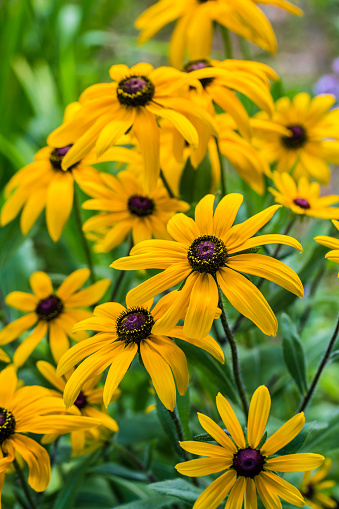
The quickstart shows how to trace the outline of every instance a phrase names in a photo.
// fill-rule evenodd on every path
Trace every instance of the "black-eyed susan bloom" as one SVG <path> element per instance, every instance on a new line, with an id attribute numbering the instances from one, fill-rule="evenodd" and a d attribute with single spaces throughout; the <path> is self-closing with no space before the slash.
<path id="1" fill-rule="evenodd" d="M 337 263 L 339 263 L 339 239 L 333 237 L 327 236 L 318 236 L 313 239 L 320 244 L 330 248 L 333 249 L 325 255 L 325 259 L 326 258 Z M 335 227 L 339 230 L 339 222 L 338 220 L 334 220 L 332 221 Z M 338 276 L 339 278 L 339 273 Z"/>
<path id="2" fill-rule="evenodd" d="M 217 130 L 212 117 L 196 105 L 192 105 L 187 99 L 178 96 L 178 91 L 181 86 L 185 75 L 178 70 L 168 67 L 162 67 L 154 69 L 152 65 L 145 63 L 141 63 L 129 68 L 125 65 L 115 65 L 110 68 L 110 75 L 112 82 L 93 85 L 83 92 L 80 98 L 81 108 L 71 120 L 54 131 L 48 138 L 48 143 L 57 146 L 72 143 L 73 145 L 62 162 L 62 168 L 70 167 L 90 152 L 95 145 L 97 157 L 102 155 L 113 145 L 130 129 L 131 134 L 137 138 L 143 158 L 145 169 L 145 190 L 150 193 L 155 187 L 159 174 L 159 130 L 158 119 L 168 119 L 182 135 L 188 143 L 196 147 L 199 141 L 197 131 L 186 117 L 186 113 L 196 116 L 206 124 L 213 134 L 217 134 Z"/>
<path id="3" fill-rule="evenodd" d="M 94 249 L 99 252 L 108 252 L 123 242 L 127 235 L 132 232 L 133 244 L 153 238 L 170 239 L 166 226 L 168 221 L 176 212 L 189 210 L 189 205 L 185 202 L 170 198 L 166 189 L 159 178 L 156 188 L 149 194 L 145 192 L 140 180 L 129 170 L 120 172 L 117 177 L 109 174 L 101 173 L 101 184 L 88 182 L 84 189 L 93 199 L 86 201 L 82 207 L 89 210 L 97 210 L 101 212 L 87 220 L 83 226 L 83 231 L 94 233 L 98 238 Z"/>
<path id="4" fill-rule="evenodd" d="M 219 393 L 216 399 L 218 411 L 228 434 L 206 415 L 198 413 L 199 422 L 206 431 L 216 441 L 217 445 L 192 441 L 180 442 L 181 447 L 191 453 L 207 457 L 176 464 L 176 469 L 183 475 L 196 477 L 226 471 L 219 477 L 199 496 L 194 505 L 193 509 L 216 509 L 228 494 L 226 509 L 240 509 L 245 500 L 245 508 L 257 508 L 257 493 L 266 509 L 279 508 L 281 504 L 279 497 L 292 505 L 300 507 L 306 504 L 299 490 L 274 472 L 299 472 L 311 470 L 321 465 L 325 457 L 318 454 L 307 453 L 291 454 L 279 456 L 279 451 L 296 437 L 303 427 L 305 420 L 303 412 L 295 415 L 262 444 L 271 404 L 270 394 L 266 386 L 260 386 L 254 393 L 250 404 L 246 437 L 232 408 L 226 399 Z"/>
<path id="5" fill-rule="evenodd" d="M 271 308 L 257 287 L 241 273 L 246 273 L 268 279 L 299 296 L 303 297 L 303 286 L 298 276 L 290 267 L 271 257 L 248 251 L 258 246 L 275 243 L 289 245 L 302 251 L 301 244 L 291 237 L 276 234 L 253 237 L 256 232 L 265 225 L 277 210 L 279 205 L 269 207 L 240 224 L 232 226 L 243 199 L 242 194 L 232 193 L 221 199 L 213 215 L 214 195 L 206 195 L 196 206 L 194 220 L 182 214 L 176 214 L 169 222 L 167 228 L 174 241 L 154 240 L 141 242 L 131 250 L 130 256 L 116 260 L 111 266 L 121 270 L 132 270 L 152 268 L 166 269 L 127 293 L 129 301 L 134 306 L 141 298 L 148 299 L 183 281 L 184 283 L 173 304 L 154 326 L 153 333 L 160 334 L 174 326 L 181 317 L 182 310 L 188 308 L 184 325 L 184 333 L 188 336 L 194 338 L 204 337 L 208 334 L 212 325 L 218 304 L 218 284 L 225 296 L 238 311 L 251 320 L 266 334 L 275 336 L 278 326 L 276 318 Z"/>
<path id="6" fill-rule="evenodd" d="M 100 437 L 100 433 L 99 426 L 104 427 L 114 432 L 118 432 L 119 428 L 116 422 L 108 413 L 106 409 L 101 409 L 103 398 L 103 387 L 97 387 L 102 375 L 100 375 L 87 381 L 78 395 L 73 406 L 68 409 L 68 413 L 72 412 L 75 415 L 91 417 L 97 419 L 99 425 L 86 430 L 76 430 L 71 432 L 71 445 L 73 454 L 78 455 L 85 449 L 86 439 L 93 440 Z M 57 390 L 52 390 L 51 394 L 62 399 L 66 383 L 71 375 L 72 371 L 68 372 L 65 377 L 58 377 L 56 370 L 50 363 L 40 360 L 37 364 L 37 368 L 44 377 Z M 45 435 L 42 440 L 42 443 L 49 443 L 55 441 L 59 435 Z M 115 401 L 122 394 L 119 388 L 112 395 L 111 401 Z"/>
<path id="7" fill-rule="evenodd" d="M 325 219 L 339 219 L 339 207 L 333 207 L 329 206 L 339 202 L 339 195 L 334 195 L 320 196 L 320 187 L 318 183 L 314 182 L 310 182 L 307 178 L 303 176 L 296 182 L 290 174 L 286 173 L 273 172 L 272 179 L 277 189 L 269 188 L 269 190 L 274 196 L 276 202 L 281 204 L 286 207 L 290 208 L 295 214 L 298 214 Z"/>
<path id="8" fill-rule="evenodd" d="M 50 347 L 54 360 L 58 362 L 63 353 L 70 347 L 69 336 L 76 340 L 76 336 L 72 335 L 72 329 L 75 323 L 92 315 L 90 311 L 83 309 L 97 302 L 105 293 L 110 283 L 110 279 L 103 279 L 79 291 L 80 287 L 86 282 L 90 275 L 89 269 L 83 268 L 75 271 L 67 277 L 55 292 L 50 277 L 42 271 L 35 272 L 30 279 L 30 285 L 34 294 L 16 291 L 9 293 L 5 300 L 8 305 L 14 308 L 28 313 L 4 327 L 0 332 L 0 345 L 4 345 L 18 338 L 21 334 L 35 326 L 33 331 L 16 349 L 13 360 L 14 364 L 19 367 L 23 364 L 47 333 Z"/>
<path id="9" fill-rule="evenodd" d="M 103 400 L 106 408 L 135 356 L 139 353 L 142 363 L 150 376 L 155 389 L 160 399 L 168 409 L 173 410 L 176 403 L 176 393 L 175 380 L 180 395 L 185 394 L 188 384 L 188 373 L 186 357 L 181 349 L 168 336 L 181 339 L 204 349 L 220 361 L 224 363 L 224 355 L 218 344 L 212 337 L 208 336 L 196 341 L 186 336 L 180 326 L 170 329 L 163 335 L 157 335 L 153 333 L 154 327 L 173 299 L 174 295 L 170 294 L 161 299 L 151 310 L 153 300 L 145 303 L 142 299 L 137 306 L 130 306 L 127 299 L 127 308 L 117 303 L 107 303 L 96 307 L 94 311 L 94 317 L 80 322 L 74 327 L 74 331 L 93 330 L 100 332 L 91 338 L 82 341 L 70 349 L 61 359 L 58 365 L 58 374 L 62 375 L 78 363 L 83 361 L 76 369 L 69 379 L 65 387 L 64 398 L 67 408 L 73 404 L 84 384 L 92 377 L 101 373 L 110 365 L 104 387 Z"/>
<path id="10" fill-rule="evenodd" d="M 300 490 L 305 499 L 305 503 L 312 509 L 320 509 L 333 508 L 337 507 L 337 502 L 329 496 L 330 490 L 335 486 L 336 482 L 333 480 L 325 479 L 329 473 L 332 465 L 332 459 L 326 458 L 322 466 L 313 474 L 309 471 L 304 474 L 300 488 Z"/>
<path id="11" fill-rule="evenodd" d="M 280 98 L 275 104 L 275 110 L 273 115 L 270 119 L 266 112 L 259 112 L 251 122 L 254 135 L 253 144 L 257 147 L 268 162 L 275 165 L 275 169 L 280 172 L 288 172 L 292 171 L 297 180 L 300 176 L 312 177 L 321 184 L 328 184 L 330 176 L 330 168 L 328 163 L 339 164 L 339 109 L 331 109 L 337 99 L 332 95 L 319 95 L 312 99 L 308 93 L 299 93 L 292 100 L 287 97 Z"/>
<path id="12" fill-rule="evenodd" d="M 48 486 L 51 472 L 50 459 L 46 450 L 32 438 L 28 437 L 27 433 L 40 434 L 44 433 L 55 434 L 64 434 L 77 430 L 90 428 L 99 424 L 97 419 L 82 416 L 64 415 L 65 407 L 61 399 L 51 396 L 48 390 L 39 386 L 22 387 L 17 390 L 17 375 L 12 365 L 0 372 L 0 496 L 5 478 L 5 471 L 9 468 L 16 457 L 21 457 L 27 464 L 29 469 L 28 484 L 36 491 L 44 491 Z"/>

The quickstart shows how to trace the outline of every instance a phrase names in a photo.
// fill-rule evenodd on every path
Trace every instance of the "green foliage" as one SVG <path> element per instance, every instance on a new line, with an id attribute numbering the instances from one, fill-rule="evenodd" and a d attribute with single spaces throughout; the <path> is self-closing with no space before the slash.
<path id="1" fill-rule="evenodd" d="M 302 396 L 307 391 L 306 368 L 306 359 L 302 343 L 296 329 L 295 325 L 287 314 L 282 314 L 281 318 L 283 342 L 283 352 L 285 363 L 299 390 Z"/>

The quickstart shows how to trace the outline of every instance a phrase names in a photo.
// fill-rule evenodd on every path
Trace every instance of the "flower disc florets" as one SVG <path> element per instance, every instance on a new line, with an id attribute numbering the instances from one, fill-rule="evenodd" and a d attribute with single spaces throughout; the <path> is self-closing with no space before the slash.
<path id="1" fill-rule="evenodd" d="M 14 434 L 16 423 L 13 414 L 9 411 L 2 407 L 0 407 L 0 444 L 1 444 L 13 434 Z"/>
<path id="2" fill-rule="evenodd" d="M 311 207 L 309 203 L 306 199 L 301 198 L 297 198 L 293 200 L 293 203 L 301 208 L 306 209 L 310 209 L 310 207 Z"/>
<path id="3" fill-rule="evenodd" d="M 128 203 L 128 208 L 131 213 L 140 217 L 151 215 L 155 209 L 155 205 L 154 201 L 150 198 L 140 195 L 134 195 L 129 198 Z"/>
<path id="4" fill-rule="evenodd" d="M 75 401 L 74 400 L 74 405 L 78 407 L 77 408 L 81 410 L 82 409 L 87 405 L 87 399 L 85 395 L 81 390 L 77 397 Z"/>
<path id="5" fill-rule="evenodd" d="M 265 458 L 260 453 L 258 450 L 247 447 L 249 448 L 239 450 L 234 456 L 233 461 L 233 467 L 239 476 L 241 476 L 253 478 L 257 475 L 263 470 L 263 466 L 265 462 Z"/>
<path id="6" fill-rule="evenodd" d="M 64 306 L 62 300 L 56 295 L 51 295 L 45 299 L 41 299 L 36 309 L 36 313 L 38 314 L 40 320 L 50 321 L 58 317 L 62 313 Z"/>
<path id="7" fill-rule="evenodd" d="M 196 60 L 188 62 L 184 67 L 184 71 L 188 73 L 198 70 L 206 68 L 211 68 L 212 66 L 209 61 L 205 59 L 200 59 L 202 60 Z M 199 80 L 203 87 L 204 88 L 205 88 L 212 83 L 213 83 L 214 79 L 213 77 L 209 78 L 203 78 Z M 206 0 L 204 1 L 208 1 L 210 0 Z"/>
<path id="8" fill-rule="evenodd" d="M 188 250 L 187 258 L 189 263 L 194 270 L 200 273 L 208 273 L 213 274 L 221 267 L 225 265 L 227 258 L 227 251 L 224 242 L 220 239 L 214 236 L 206 235 L 195 238 Z"/>
<path id="9" fill-rule="evenodd" d="M 291 136 L 282 136 L 281 141 L 285 148 L 292 150 L 298 149 L 304 146 L 307 141 L 307 135 L 305 130 L 302 126 L 298 125 L 292 125 L 287 127 L 291 132 Z"/>
<path id="10" fill-rule="evenodd" d="M 126 78 L 120 81 L 117 88 L 117 97 L 120 103 L 121 104 L 129 106 L 145 106 L 148 102 L 152 100 L 155 92 L 155 86 L 147 77 L 143 76 L 138 76 L 134 75 Z"/>
<path id="11" fill-rule="evenodd" d="M 116 320 L 116 328 L 119 339 L 126 342 L 126 344 L 133 343 L 139 344 L 141 340 L 147 339 L 151 332 L 154 324 L 155 323 L 152 315 L 149 311 L 141 307 L 134 307 L 136 308 L 131 308 L 123 312 Z"/>
<path id="12" fill-rule="evenodd" d="M 71 144 L 64 147 L 59 148 L 55 148 L 51 153 L 49 159 L 53 169 L 58 170 L 64 171 L 61 166 L 63 158 L 65 156 L 72 146 L 72 144 Z M 75 167 L 78 163 L 77 163 L 68 168 L 68 170 L 69 170 Z"/>

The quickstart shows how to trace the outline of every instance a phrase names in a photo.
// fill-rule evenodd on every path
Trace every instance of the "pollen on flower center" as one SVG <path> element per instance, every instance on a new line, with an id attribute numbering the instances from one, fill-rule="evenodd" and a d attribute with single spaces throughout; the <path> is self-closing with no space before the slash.
<path id="1" fill-rule="evenodd" d="M 239 450 L 234 456 L 233 461 L 233 467 L 236 471 L 239 476 L 249 477 L 252 478 L 257 475 L 262 471 L 265 460 L 264 456 L 262 456 L 258 450 L 247 447 L 249 448 Z"/>
<path id="2" fill-rule="evenodd" d="M 119 82 L 117 89 L 117 97 L 120 103 L 121 104 L 129 106 L 145 106 L 148 102 L 152 100 L 155 92 L 155 86 L 147 77 L 143 76 L 138 76 L 134 75 L 124 79 Z"/>
<path id="3" fill-rule="evenodd" d="M 72 146 L 72 144 L 59 148 L 56 148 L 51 152 L 49 160 L 54 170 L 59 170 L 63 171 L 61 165 L 64 157 L 70 149 Z M 74 163 L 69 169 L 68 167 L 68 171 L 77 166 L 78 163 Z"/>
<path id="4" fill-rule="evenodd" d="M 291 136 L 282 136 L 281 141 L 286 149 L 295 150 L 301 148 L 307 141 L 307 135 L 305 129 L 300 125 L 291 125 L 286 127 L 291 131 Z"/>
<path id="5" fill-rule="evenodd" d="M 294 204 L 300 207 L 301 208 L 306 209 L 310 209 L 310 207 L 311 207 L 309 203 L 306 199 L 301 198 L 297 198 L 293 200 Z"/>
<path id="6" fill-rule="evenodd" d="M 128 203 L 128 208 L 131 213 L 140 217 L 151 215 L 154 211 L 155 207 L 155 204 L 153 200 L 147 197 L 140 195 L 134 195 L 129 198 Z"/>
<path id="7" fill-rule="evenodd" d="M 0 406 L 0 445 L 13 434 L 15 430 L 16 422 L 12 413 L 4 408 Z"/>
<path id="8" fill-rule="evenodd" d="M 184 71 L 188 73 L 198 70 L 206 68 L 211 68 L 212 66 L 209 61 L 205 59 L 200 59 L 202 60 L 196 60 L 188 62 L 184 67 Z M 213 77 L 209 78 L 203 78 L 199 80 L 203 87 L 204 89 L 214 81 Z"/>
<path id="9" fill-rule="evenodd" d="M 146 339 L 150 334 L 155 323 L 152 314 L 144 308 L 140 307 L 136 307 L 125 310 L 116 320 L 116 328 L 119 339 L 126 342 L 128 344 L 133 342 L 139 344 L 141 340 Z"/>
<path id="10" fill-rule="evenodd" d="M 78 407 L 77 408 L 81 410 L 82 409 L 87 405 L 87 399 L 85 395 L 81 390 L 77 397 L 75 401 L 74 400 L 74 405 Z"/>
<path id="11" fill-rule="evenodd" d="M 62 300 L 57 296 L 52 294 L 48 297 L 44 299 L 40 300 L 40 301 L 36 309 L 36 313 L 38 314 L 40 320 L 49 321 L 58 317 L 62 313 L 64 306 Z"/>
<path id="12" fill-rule="evenodd" d="M 213 274 L 221 267 L 225 265 L 227 258 L 227 251 L 224 242 L 215 236 L 205 235 L 204 236 L 198 237 L 194 240 L 188 250 L 187 259 L 193 269 L 194 270 L 201 273 L 209 273 Z"/>

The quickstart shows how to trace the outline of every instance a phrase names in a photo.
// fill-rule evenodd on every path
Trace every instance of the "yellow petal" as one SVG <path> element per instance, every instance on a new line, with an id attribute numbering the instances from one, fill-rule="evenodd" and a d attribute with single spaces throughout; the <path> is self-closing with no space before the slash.
<path id="1" fill-rule="evenodd" d="M 5 300 L 6 304 L 12 307 L 21 311 L 34 311 L 39 303 L 39 299 L 34 295 L 24 292 L 14 291 L 7 295 Z"/>
<path id="2" fill-rule="evenodd" d="M 103 400 L 106 407 L 107 408 L 112 399 L 112 397 L 118 386 L 128 369 L 136 353 L 138 348 L 135 343 L 132 343 L 128 345 L 122 345 L 112 361 L 105 383 L 103 395 Z"/>
<path id="3" fill-rule="evenodd" d="M 248 432 L 248 442 L 250 447 L 254 449 L 257 447 L 264 433 L 266 426 L 270 410 L 271 400 L 268 388 L 262 385 L 255 392 L 252 397 L 249 409 L 248 422 L 247 428 Z"/>
<path id="4" fill-rule="evenodd" d="M 0 345 L 4 345 L 10 342 L 19 337 L 25 331 L 31 328 L 38 320 L 38 316 L 34 313 L 29 313 L 14 321 L 5 326 L 0 332 Z"/>
<path id="5" fill-rule="evenodd" d="M 257 496 L 256 489 L 254 481 L 250 478 L 246 478 L 245 496 L 244 505 L 244 509 L 257 509 Z"/>
<path id="6" fill-rule="evenodd" d="M 56 369 L 49 363 L 45 361 L 38 361 L 36 365 L 39 371 L 44 377 L 47 380 L 55 387 L 61 391 L 62 393 L 63 391 L 65 386 L 65 382 L 61 377 L 57 376 L 56 371 Z"/>
<path id="7" fill-rule="evenodd" d="M 304 425 L 305 421 L 305 417 L 303 412 L 296 415 L 289 420 L 278 430 L 265 442 L 261 449 L 261 454 L 265 456 L 269 456 L 273 454 L 282 448 L 291 441 L 293 440 L 296 435 L 300 432 Z"/>
<path id="8" fill-rule="evenodd" d="M 194 509 L 216 509 L 219 505 L 225 498 L 231 489 L 234 484 L 236 480 L 236 474 L 234 469 L 223 474 L 210 484 L 198 498 L 194 505 Z"/>
<path id="9" fill-rule="evenodd" d="M 237 450 L 236 446 L 226 433 L 221 429 L 219 425 L 215 423 L 212 419 L 198 412 L 198 418 L 201 425 L 205 430 L 209 434 L 223 447 L 224 447 L 226 451 L 232 453 L 230 454 L 235 454 Z"/>
<path id="10" fill-rule="evenodd" d="M 64 301 L 74 293 L 86 282 L 90 275 L 90 270 L 87 268 L 83 268 L 77 270 L 73 272 L 68 276 L 66 278 L 62 283 L 58 289 L 56 293 L 60 298 Z"/>
<path id="11" fill-rule="evenodd" d="M 323 455 L 308 453 L 300 453 L 296 454 L 292 454 L 273 458 L 267 460 L 265 464 L 265 469 L 281 472 L 299 472 L 312 470 L 319 467 L 323 463 L 324 459 Z"/>
<path id="12" fill-rule="evenodd" d="M 16 371 L 14 367 L 10 365 L 4 369 L 0 373 L 0 406 L 5 408 L 9 406 L 14 395 L 17 385 L 17 376 Z"/>
<path id="13" fill-rule="evenodd" d="M 226 234 L 233 224 L 234 221 L 240 206 L 243 200 L 243 195 L 236 193 L 231 193 L 222 198 L 216 208 L 214 216 L 214 233 L 216 237 L 220 238 L 224 238 Z"/>
<path id="14" fill-rule="evenodd" d="M 212 457 L 219 457 L 226 458 L 233 461 L 233 452 L 229 451 L 222 447 L 215 445 L 207 443 L 195 441 L 185 441 L 183 442 L 179 442 L 181 447 L 188 452 L 198 455 L 203 456 Z"/>
<path id="15" fill-rule="evenodd" d="M 53 292 L 53 288 L 52 283 L 48 275 L 41 271 L 39 271 L 32 274 L 30 278 L 30 285 L 34 293 L 41 299 L 48 298 Z"/>
<path id="16" fill-rule="evenodd" d="M 215 196 L 211 194 L 207 194 L 198 203 L 195 209 L 195 221 L 198 227 L 203 235 L 213 235 L 214 231 L 213 212 L 213 207 Z"/>
<path id="17" fill-rule="evenodd" d="M 41 320 L 37 325 L 33 332 L 18 346 L 14 354 L 13 359 L 14 364 L 17 368 L 21 366 L 25 363 L 27 359 L 44 337 L 46 334 L 48 329 L 47 322 Z"/>
<path id="18" fill-rule="evenodd" d="M 302 252 L 302 247 L 300 243 L 292 237 L 285 235 L 273 234 L 264 235 L 253 237 L 244 242 L 240 247 L 240 245 L 236 248 L 228 249 L 229 252 L 235 252 L 238 250 L 243 250 L 262 245 L 278 243 L 277 244 L 287 245 L 295 248 Z"/>
<path id="19" fill-rule="evenodd" d="M 86 307 L 94 304 L 100 300 L 103 296 L 111 283 L 110 279 L 102 279 L 91 285 L 85 289 L 73 294 L 65 300 L 65 305 L 68 307 Z"/>
<path id="20" fill-rule="evenodd" d="M 212 275 L 207 273 L 203 274 L 199 274 L 191 291 L 190 296 L 189 304 L 184 324 L 183 331 L 186 336 L 193 338 L 204 338 L 210 331 L 218 305 L 219 298 L 217 285 Z"/>
<path id="21" fill-rule="evenodd" d="M 208 475 L 219 472 L 225 470 L 231 466 L 231 461 L 226 458 L 221 458 L 208 458 L 196 459 L 182 463 L 176 465 L 175 467 L 180 474 L 194 477 Z"/>
<path id="22" fill-rule="evenodd" d="M 74 186 L 73 176 L 68 172 L 58 172 L 54 177 L 47 191 L 46 214 L 46 220 L 49 233 L 53 241 L 55 242 L 59 239 L 71 212 L 73 204 Z"/>
<path id="23" fill-rule="evenodd" d="M 239 477 L 233 487 L 226 504 L 225 509 L 241 509 L 243 504 L 246 483 L 245 482 L 245 477 Z"/>
<path id="24" fill-rule="evenodd" d="M 183 327 L 177 326 L 170 330 L 167 334 L 168 336 L 177 338 L 187 342 L 205 350 L 222 363 L 225 361 L 224 354 L 220 346 L 212 336 L 207 336 L 203 338 L 198 339 L 194 339 L 187 336 L 183 333 Z"/>
<path id="25" fill-rule="evenodd" d="M 305 501 L 302 495 L 299 490 L 289 483 L 282 478 L 276 475 L 269 472 L 262 472 L 261 475 L 264 480 L 266 484 L 274 493 L 287 502 L 292 505 L 300 507 L 304 505 Z"/>
<path id="26" fill-rule="evenodd" d="M 281 501 L 277 495 L 271 490 L 269 485 L 265 481 L 265 477 L 264 479 L 261 473 L 254 477 L 255 484 L 259 495 L 266 509 L 282 509 Z"/>
<path id="27" fill-rule="evenodd" d="M 216 399 L 218 411 L 225 425 L 227 430 L 228 430 L 237 446 L 242 449 L 246 448 L 246 444 L 244 434 L 239 422 L 231 406 L 224 396 L 219 392 Z"/>
<path id="28" fill-rule="evenodd" d="M 198 226 L 194 220 L 181 213 L 179 213 L 172 217 L 168 223 L 167 226 L 168 233 L 177 241 L 183 244 L 190 245 L 194 239 L 202 235 L 203 235 Z"/>
<path id="29" fill-rule="evenodd" d="M 29 472 L 28 483 L 34 490 L 40 492 L 45 490 L 49 484 L 51 472 L 50 459 L 46 450 L 34 440 L 24 435 L 14 434 L 11 438 L 15 448 L 29 466 Z"/>

